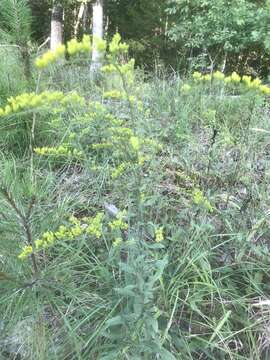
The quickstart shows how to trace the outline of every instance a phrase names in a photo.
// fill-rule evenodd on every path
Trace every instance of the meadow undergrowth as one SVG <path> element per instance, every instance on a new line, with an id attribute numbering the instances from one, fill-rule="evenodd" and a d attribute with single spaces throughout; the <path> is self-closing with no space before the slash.
<path id="1" fill-rule="evenodd" d="M 117 33 L 110 44 L 96 39 L 96 45 L 104 54 L 104 65 L 99 83 L 93 83 L 89 74 L 88 58 L 92 47 L 90 38 L 86 36 L 80 42 L 73 40 L 55 52 L 42 53 L 35 62 L 34 76 L 37 82 L 30 90 L 17 80 L 10 93 L 5 77 L 1 75 L 0 142 L 0 352 L 3 359 L 97 359 L 101 360 L 132 359 L 221 359 L 268 359 L 270 346 L 269 273 L 269 124 L 268 87 L 259 80 L 234 73 L 225 77 L 220 71 L 207 75 L 195 73 L 184 81 L 178 74 L 148 77 L 146 82 L 134 69 L 134 61 L 127 58 L 128 48 Z M 9 66 L 0 61 L 1 71 Z"/>

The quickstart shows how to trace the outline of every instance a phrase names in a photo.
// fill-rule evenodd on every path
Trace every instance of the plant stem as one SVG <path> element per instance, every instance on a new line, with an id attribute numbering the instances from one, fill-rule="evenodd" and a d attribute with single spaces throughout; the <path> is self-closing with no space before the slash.
<path id="1" fill-rule="evenodd" d="M 17 215 L 19 219 L 26 236 L 27 242 L 32 248 L 34 244 L 30 225 L 30 221 L 29 221 L 33 207 L 35 202 L 35 198 L 33 197 L 30 203 L 26 217 L 17 206 L 14 200 L 10 194 L 7 189 L 2 186 L 1 185 L 0 190 L 0 191 L 8 203 L 13 209 Z M 38 268 L 36 258 L 34 253 L 31 254 L 31 259 L 33 267 L 33 270 L 35 277 L 38 273 Z"/>

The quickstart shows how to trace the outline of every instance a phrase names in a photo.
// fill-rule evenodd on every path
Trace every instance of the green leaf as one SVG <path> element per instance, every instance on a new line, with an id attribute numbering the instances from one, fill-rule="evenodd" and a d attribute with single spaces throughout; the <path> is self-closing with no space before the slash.
<path id="1" fill-rule="evenodd" d="M 110 327 L 119 325 L 123 325 L 124 323 L 124 318 L 123 320 L 122 316 L 118 315 L 114 317 L 108 320 L 107 319 L 106 326 L 106 327 Z"/>
<path id="2" fill-rule="evenodd" d="M 161 359 L 164 360 L 176 360 L 176 358 L 167 350 L 163 348 L 160 351 Z"/>
<path id="3" fill-rule="evenodd" d="M 132 291 L 132 290 L 136 288 L 136 285 L 127 285 L 126 287 L 122 288 L 115 288 L 115 290 L 119 295 L 126 296 L 130 296 L 132 297 L 137 295 Z"/>

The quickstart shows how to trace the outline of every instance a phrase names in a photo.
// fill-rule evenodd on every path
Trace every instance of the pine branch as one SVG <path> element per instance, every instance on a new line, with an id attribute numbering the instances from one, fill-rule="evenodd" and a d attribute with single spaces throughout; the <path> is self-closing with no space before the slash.
<path id="1" fill-rule="evenodd" d="M 1 39 L 10 43 L 14 43 L 20 46 L 24 46 L 27 42 L 31 35 L 31 11 L 27 0 L 0 0 L 0 37 Z"/>

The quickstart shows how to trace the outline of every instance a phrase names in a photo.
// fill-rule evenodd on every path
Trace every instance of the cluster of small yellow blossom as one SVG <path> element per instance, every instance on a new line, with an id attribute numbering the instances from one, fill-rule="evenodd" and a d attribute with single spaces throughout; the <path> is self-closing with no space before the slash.
<path id="1" fill-rule="evenodd" d="M 107 91 L 103 93 L 103 98 L 106 99 L 121 99 L 125 98 L 125 94 L 122 92 L 118 90 L 110 90 L 112 91 Z"/>
<path id="2" fill-rule="evenodd" d="M 160 227 L 156 229 L 155 232 L 155 241 L 158 243 L 163 241 L 164 239 L 163 229 L 164 228 Z"/>
<path id="3" fill-rule="evenodd" d="M 46 68 L 49 65 L 56 62 L 59 58 L 63 58 L 65 54 L 66 50 L 66 49 L 65 45 L 60 45 L 53 51 L 50 50 L 45 53 L 41 56 L 36 59 L 35 62 L 36 67 L 41 70 L 42 69 Z"/>
<path id="4" fill-rule="evenodd" d="M 202 206 L 207 210 L 210 212 L 213 212 L 213 208 L 211 204 L 208 199 L 204 196 L 203 192 L 199 189 L 195 189 L 192 194 L 193 198 L 194 205 L 195 204 L 201 206 Z"/>
<path id="5" fill-rule="evenodd" d="M 130 143 L 131 147 L 134 151 L 138 152 L 140 148 L 140 144 L 141 146 L 139 138 L 135 136 L 131 136 L 130 139 Z"/>
<path id="6" fill-rule="evenodd" d="M 21 260 L 26 258 L 33 253 L 33 247 L 29 245 L 27 246 L 25 246 L 22 251 L 18 256 L 19 260 L 20 258 Z"/>
<path id="7" fill-rule="evenodd" d="M 45 232 L 40 238 L 34 241 L 34 247 L 28 245 L 23 248 L 21 252 L 18 256 L 19 259 L 23 259 L 27 258 L 31 254 L 43 250 L 54 245 L 56 241 L 63 240 L 72 240 L 83 234 L 88 234 L 93 236 L 98 239 L 102 236 L 102 222 L 104 215 L 102 211 L 93 217 L 86 217 L 79 219 L 73 216 L 69 217 L 68 225 L 61 225 L 55 232 L 49 231 Z"/>
<path id="8" fill-rule="evenodd" d="M 150 156 L 144 153 L 145 151 L 149 150 L 149 146 L 151 147 L 151 151 L 156 151 L 161 149 L 161 145 L 160 145 L 155 141 L 151 139 L 140 139 L 136 136 L 133 135 L 131 129 L 127 128 L 122 128 L 123 133 L 117 131 L 113 132 L 118 136 L 112 136 L 112 143 L 115 147 L 120 148 L 121 146 L 121 142 L 124 141 L 125 151 L 128 145 L 133 152 L 136 153 L 136 157 L 135 162 L 126 161 L 122 162 L 111 170 L 111 179 L 115 179 L 124 174 L 130 168 L 134 167 L 135 163 L 139 165 L 139 166 L 143 166 L 145 162 L 150 159 Z M 142 148 L 148 146 L 147 150 Z M 117 130 L 117 128 L 114 129 Z"/>
<path id="9" fill-rule="evenodd" d="M 114 246 L 115 248 L 120 246 L 122 244 L 123 240 L 119 237 L 118 237 L 114 240 L 113 244 L 113 248 Z"/>
<path id="10" fill-rule="evenodd" d="M 113 64 L 104 65 L 101 69 L 102 72 L 107 73 L 116 73 L 118 72 L 124 75 L 131 73 L 133 73 L 135 64 L 135 59 L 131 58 L 126 64 Z"/>
<path id="11" fill-rule="evenodd" d="M 127 94 L 125 92 L 117 90 L 118 89 L 112 89 L 114 90 L 107 91 L 103 93 L 103 98 L 105 99 L 122 100 L 128 100 L 131 104 L 135 104 L 136 100 L 135 96 L 127 96 Z"/>
<path id="12" fill-rule="evenodd" d="M 268 95 L 270 94 L 270 87 L 267 86 L 262 84 L 262 80 L 258 78 L 252 79 L 252 77 L 250 76 L 245 75 L 241 77 L 240 75 L 235 72 L 228 76 L 225 76 L 222 72 L 218 71 L 217 71 L 212 74 L 213 75 L 208 74 L 204 75 L 199 72 L 194 72 L 193 74 L 193 78 L 196 82 L 203 81 L 211 81 L 215 79 L 215 80 L 222 81 L 227 84 L 243 84 L 246 88 L 251 89 L 259 90 L 262 93 Z M 186 84 L 182 85 L 182 89 L 186 89 L 186 91 L 191 89 L 190 85 Z"/>
<path id="13" fill-rule="evenodd" d="M 113 74 L 111 73 L 118 74 L 121 79 L 125 78 L 124 82 L 129 85 L 134 82 L 134 73 L 135 59 L 130 59 L 127 63 L 123 64 L 119 59 L 119 56 L 128 52 L 129 47 L 126 43 L 122 43 L 120 34 L 116 33 L 113 38 L 109 45 L 108 53 L 107 56 L 108 64 L 104 65 L 101 69 L 102 73 Z M 107 98 L 123 100 L 128 100 L 132 104 L 134 104 L 136 100 L 134 96 L 130 96 L 126 93 L 117 89 L 112 90 L 104 92 L 103 97 L 104 95 L 105 100 Z"/>
<path id="14" fill-rule="evenodd" d="M 189 84 L 183 84 L 181 88 L 182 93 L 184 94 L 189 93 L 192 88 Z"/>
<path id="15" fill-rule="evenodd" d="M 131 128 L 123 126 L 121 126 L 122 122 L 118 123 L 115 119 L 117 126 L 107 128 L 108 134 L 107 132 L 108 138 L 103 138 L 100 143 L 95 143 L 91 145 L 91 149 L 99 151 L 100 150 L 113 149 L 116 162 L 115 166 L 111 170 L 111 178 L 115 179 L 122 175 L 125 171 L 129 169 L 136 164 L 142 166 L 145 162 L 151 158 L 150 153 L 156 152 L 162 149 L 162 145 L 152 139 L 148 138 L 140 139 L 139 137 L 135 136 Z M 135 157 L 132 162 L 130 158 L 127 162 L 126 155 L 126 149 L 130 149 L 132 153 L 136 154 L 136 159 Z M 119 163 L 120 159 L 124 160 Z"/>
<path id="16" fill-rule="evenodd" d="M 103 142 L 101 143 L 96 143 L 91 145 L 91 148 L 95 150 L 104 149 L 108 149 L 112 147 L 113 147 L 113 143 L 111 142 Z"/>
<path id="17" fill-rule="evenodd" d="M 118 140 L 119 138 L 119 140 L 123 138 L 125 139 L 129 139 L 133 134 L 133 132 L 131 128 L 123 126 L 119 125 L 121 126 L 113 127 L 112 127 L 108 129 L 111 135 L 117 139 Z"/>
<path id="18" fill-rule="evenodd" d="M 75 39 L 73 39 L 67 42 L 67 50 L 68 54 L 72 56 L 81 53 L 90 53 L 92 49 L 90 36 L 88 35 L 84 35 L 81 42 L 80 42 Z"/>
<path id="19" fill-rule="evenodd" d="M 7 100 L 8 104 L 4 108 L 0 108 L 0 116 L 6 116 L 23 111 L 29 110 L 43 106 L 47 106 L 52 105 L 59 103 L 61 105 L 67 105 L 72 102 L 73 103 L 77 103 L 80 105 L 85 105 L 85 100 L 76 92 L 72 92 L 68 94 L 64 94 L 63 92 L 59 91 L 55 91 L 51 92 L 49 91 L 45 91 L 39 94 L 33 93 L 24 93 L 15 97 L 11 97 Z"/>
<path id="20" fill-rule="evenodd" d="M 131 58 L 133 59 L 130 59 L 127 63 L 122 65 L 119 67 L 119 71 L 123 74 L 128 74 L 133 72 L 134 70 L 135 63 L 135 59 Z"/>
<path id="21" fill-rule="evenodd" d="M 106 121 L 111 125 L 117 126 L 121 127 L 120 126 L 124 123 L 123 120 L 117 118 L 111 114 L 109 113 L 110 114 L 105 114 L 104 119 Z"/>
<path id="22" fill-rule="evenodd" d="M 114 179 L 118 178 L 119 177 L 125 172 L 127 168 L 130 164 L 126 162 L 122 162 L 124 163 L 120 163 L 117 167 L 112 170 L 111 174 L 111 178 Z"/>
<path id="23" fill-rule="evenodd" d="M 163 149 L 163 148 L 162 144 L 159 143 L 155 140 L 148 138 L 146 138 L 142 140 L 141 143 L 146 146 L 150 146 L 151 147 L 157 151 L 159 151 Z"/>
<path id="24" fill-rule="evenodd" d="M 78 41 L 77 39 L 72 39 L 67 42 L 67 46 L 61 45 L 53 51 L 49 50 L 42 55 L 36 59 L 35 64 L 37 68 L 41 70 L 45 68 L 49 65 L 55 63 L 59 58 L 63 58 L 66 52 L 71 56 L 84 53 L 89 54 L 92 50 L 91 39 L 89 35 L 83 35 L 82 41 Z M 93 47 L 102 52 L 106 50 L 107 45 L 106 41 L 103 40 L 95 36 L 93 42 Z"/>
<path id="25" fill-rule="evenodd" d="M 111 230 L 126 230 L 128 229 L 128 225 L 126 221 L 125 220 L 125 212 L 119 212 L 116 219 L 112 221 L 108 224 Z"/>
<path id="26" fill-rule="evenodd" d="M 57 147 L 38 147 L 34 149 L 34 152 L 39 155 L 44 156 L 56 155 L 61 156 L 77 158 L 79 159 L 83 157 L 83 152 L 76 149 L 70 149 L 68 145 L 61 145 Z"/>
<path id="27" fill-rule="evenodd" d="M 132 96 L 128 96 L 125 92 L 115 89 L 112 90 L 103 92 L 103 97 L 104 99 L 121 100 L 126 100 L 130 102 L 133 106 L 135 104 L 136 100 L 135 96 L 131 95 Z"/>
<path id="28" fill-rule="evenodd" d="M 80 106 L 85 106 L 86 104 L 85 98 L 79 95 L 77 91 L 73 91 L 67 94 L 66 94 L 61 102 L 62 105 L 67 105 L 71 103 L 74 104 L 78 104 Z"/>
<path id="29" fill-rule="evenodd" d="M 105 52 L 105 51 L 107 47 L 107 42 L 99 37 L 95 35 L 93 38 L 93 48 L 97 49 L 100 52 Z"/>
<path id="30" fill-rule="evenodd" d="M 109 64 L 102 66 L 101 71 L 104 73 L 108 73 L 108 74 L 112 73 L 116 73 L 118 70 L 117 71 L 117 66 L 113 64 Z"/>
<path id="31" fill-rule="evenodd" d="M 121 43 L 121 37 L 119 33 L 117 33 L 113 36 L 112 40 L 109 45 L 109 53 L 113 55 L 118 55 L 122 53 L 127 53 L 129 48 L 129 46 L 125 43 Z"/>
<path id="32" fill-rule="evenodd" d="M 93 235 L 97 238 L 99 239 L 102 235 L 102 221 L 104 217 L 104 213 L 100 212 L 94 217 L 90 218 L 86 218 L 82 219 L 87 223 L 87 226 L 85 230 L 87 234 Z"/>

